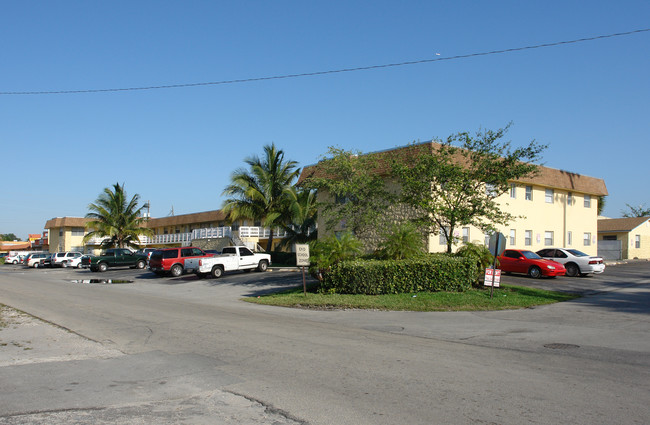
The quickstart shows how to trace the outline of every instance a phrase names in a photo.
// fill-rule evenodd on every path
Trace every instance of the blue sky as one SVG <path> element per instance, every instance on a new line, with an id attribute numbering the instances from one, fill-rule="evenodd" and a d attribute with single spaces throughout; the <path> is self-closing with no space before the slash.
<path id="1" fill-rule="evenodd" d="M 58 216 L 84 216 L 104 187 L 125 182 L 127 192 L 150 201 L 152 217 L 198 212 L 220 208 L 230 175 L 248 156 L 261 154 L 263 146 L 273 142 L 302 166 L 313 164 L 332 146 L 369 152 L 466 131 L 500 128 L 513 121 L 508 137 L 517 146 L 534 140 L 550 146 L 544 155 L 544 165 L 605 179 L 609 192 L 604 215 L 619 217 L 626 203 L 650 205 L 647 186 L 650 145 L 650 31 L 637 34 L 531 50 L 414 65 L 298 78 L 156 90 L 37 95 L 0 95 L 0 139 L 3 155 L 3 183 L 0 187 L 0 233 L 14 233 L 25 240 L 28 233 L 41 233 L 47 219 Z M 267 77 L 440 58 L 564 41 L 650 28 L 650 2 L 646 1 L 457 1 L 453 2 L 355 1 L 106 1 L 6 1 L 0 4 L 0 36 L 3 45 L 0 92 L 62 91 L 141 87 Z"/>

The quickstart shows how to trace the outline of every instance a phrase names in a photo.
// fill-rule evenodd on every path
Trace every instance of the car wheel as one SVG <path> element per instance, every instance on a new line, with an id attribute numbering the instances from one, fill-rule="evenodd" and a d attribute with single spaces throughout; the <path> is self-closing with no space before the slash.
<path id="1" fill-rule="evenodd" d="M 105 272 L 108 268 L 107 264 L 105 263 L 100 263 L 98 266 L 98 270 L 101 272 Z"/>
<path id="2" fill-rule="evenodd" d="M 141 260 L 136 263 L 136 268 L 139 269 L 144 269 L 146 265 L 146 263 L 142 260 Z"/>
<path id="3" fill-rule="evenodd" d="M 217 265 L 216 265 L 212 268 L 211 273 L 212 277 L 215 278 L 220 278 L 223 274 L 223 269 L 221 266 Z"/>
<path id="4" fill-rule="evenodd" d="M 566 270 L 566 276 L 573 277 L 578 276 L 580 272 L 579 268 L 576 264 L 570 263 L 572 264 L 568 264 L 565 266 Z"/>
<path id="5" fill-rule="evenodd" d="M 173 277 L 178 277 L 182 274 L 183 270 L 182 266 L 181 266 L 178 264 L 171 266 L 170 272 Z"/>
<path id="6" fill-rule="evenodd" d="M 82 264 L 83 263 L 79 262 L 76 267 L 77 269 L 81 269 L 82 268 Z"/>
<path id="7" fill-rule="evenodd" d="M 33 266 L 33 268 L 38 268 L 39 267 L 39 263 L 34 263 Z"/>
<path id="8" fill-rule="evenodd" d="M 268 261 L 266 260 L 261 260 L 258 265 L 257 269 L 259 272 L 263 272 L 267 271 L 268 267 Z"/>
<path id="9" fill-rule="evenodd" d="M 541 277 L 542 275 L 541 269 L 540 268 L 536 266 L 533 266 L 529 269 L 528 274 L 529 276 L 536 279 Z"/>

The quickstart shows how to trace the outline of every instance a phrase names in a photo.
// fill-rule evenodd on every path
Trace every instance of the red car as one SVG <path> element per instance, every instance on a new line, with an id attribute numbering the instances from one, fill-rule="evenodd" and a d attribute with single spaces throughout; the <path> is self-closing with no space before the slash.
<path id="1" fill-rule="evenodd" d="M 534 252 L 525 250 L 506 249 L 502 255 L 497 257 L 499 262 L 499 268 L 506 273 L 519 273 L 526 274 L 532 278 L 539 278 L 542 276 L 547 276 L 551 277 L 562 276 L 566 274 L 566 269 L 562 264 L 551 260 L 544 259 Z"/>
<path id="2" fill-rule="evenodd" d="M 177 277 L 185 272 L 185 258 L 191 258 L 212 257 L 213 255 L 209 254 L 198 248 L 194 247 L 181 247 L 177 248 L 172 248 L 160 249 L 153 252 L 149 259 L 149 268 L 155 273 L 159 275 L 167 273 L 171 274 L 173 277 Z"/>

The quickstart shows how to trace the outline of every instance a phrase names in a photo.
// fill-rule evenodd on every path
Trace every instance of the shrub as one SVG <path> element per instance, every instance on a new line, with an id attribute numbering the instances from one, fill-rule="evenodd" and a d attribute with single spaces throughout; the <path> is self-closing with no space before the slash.
<path id="1" fill-rule="evenodd" d="M 456 251 L 456 256 L 467 258 L 473 260 L 476 264 L 478 271 L 476 279 L 474 283 L 478 284 L 482 274 L 485 269 L 493 265 L 494 257 L 490 252 L 488 248 L 481 244 L 467 243 Z"/>
<path id="2" fill-rule="evenodd" d="M 366 294 L 371 295 L 404 293 L 448 291 L 463 291 L 470 288 L 472 283 L 477 279 L 478 272 L 476 262 L 468 258 L 438 254 L 429 255 L 405 260 L 354 260 L 342 261 L 333 265 L 321 283 L 320 291 L 326 293 Z"/>
<path id="3" fill-rule="evenodd" d="M 380 244 L 380 248 L 377 254 L 379 258 L 399 260 L 414 257 L 423 253 L 425 246 L 424 240 L 420 231 L 412 224 L 408 222 L 403 222 L 393 226 L 390 231 L 383 234 L 384 241 Z"/>

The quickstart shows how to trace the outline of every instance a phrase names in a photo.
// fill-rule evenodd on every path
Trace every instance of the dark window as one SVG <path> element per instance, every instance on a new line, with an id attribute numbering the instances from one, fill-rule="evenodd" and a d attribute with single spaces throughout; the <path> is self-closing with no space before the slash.
<path id="1" fill-rule="evenodd" d="M 544 249 L 539 251 L 538 250 L 538 254 L 543 257 L 553 257 L 554 251 L 553 249 Z"/>
<path id="2" fill-rule="evenodd" d="M 222 254 L 236 254 L 236 250 L 235 247 L 226 247 L 222 249 Z"/>
<path id="3" fill-rule="evenodd" d="M 193 248 L 192 251 L 192 255 L 195 256 L 202 256 L 206 254 L 202 251 L 203 250 L 197 248 Z"/>
<path id="4" fill-rule="evenodd" d="M 178 250 L 174 249 L 175 250 L 168 250 L 162 251 L 162 257 L 166 259 L 173 258 L 178 258 Z"/>
<path id="5" fill-rule="evenodd" d="M 193 255 L 193 252 L 191 248 L 184 248 L 182 249 L 181 250 L 181 257 L 189 257 Z"/>
<path id="6" fill-rule="evenodd" d="M 522 256 L 521 255 L 520 253 L 516 251 L 506 250 L 504 254 L 505 257 L 517 259 Z"/>
<path id="7" fill-rule="evenodd" d="M 243 256 L 250 256 L 255 255 L 247 248 L 240 248 L 240 255 Z"/>

